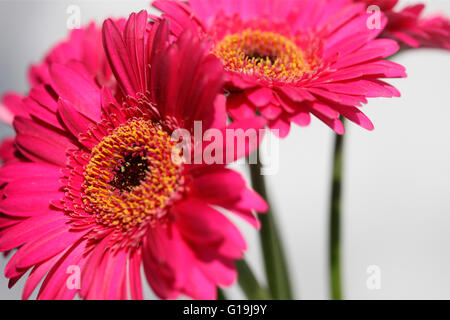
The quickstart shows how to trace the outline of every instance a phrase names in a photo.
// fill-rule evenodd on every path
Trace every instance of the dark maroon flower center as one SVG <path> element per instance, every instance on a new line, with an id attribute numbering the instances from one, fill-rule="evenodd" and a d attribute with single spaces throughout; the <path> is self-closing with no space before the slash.
<path id="1" fill-rule="evenodd" d="M 249 60 L 264 61 L 268 61 L 273 65 L 278 59 L 278 57 L 272 54 L 266 54 L 261 52 L 255 51 L 249 51 L 245 53 L 245 57 Z"/>
<path id="2" fill-rule="evenodd" d="M 140 185 L 147 178 L 149 165 L 145 156 L 137 155 L 130 154 L 121 159 L 114 169 L 113 171 L 114 177 L 110 183 L 113 187 L 121 191 L 130 192 L 134 188 Z"/>

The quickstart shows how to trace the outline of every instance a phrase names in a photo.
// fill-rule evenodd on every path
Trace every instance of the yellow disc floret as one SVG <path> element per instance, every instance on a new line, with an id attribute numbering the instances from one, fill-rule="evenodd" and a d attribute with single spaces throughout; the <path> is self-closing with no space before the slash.
<path id="1" fill-rule="evenodd" d="M 90 160 L 84 171 L 84 181 L 83 185 L 84 193 L 82 200 L 87 211 L 94 215 L 98 223 L 109 226 L 116 226 L 123 229 L 138 225 L 145 221 L 153 221 L 164 216 L 170 203 L 179 195 L 183 188 L 184 180 L 182 168 L 179 164 L 173 163 L 171 155 L 175 144 L 168 133 L 149 120 L 136 119 L 116 128 L 111 134 L 104 137 L 100 143 L 92 150 Z"/>

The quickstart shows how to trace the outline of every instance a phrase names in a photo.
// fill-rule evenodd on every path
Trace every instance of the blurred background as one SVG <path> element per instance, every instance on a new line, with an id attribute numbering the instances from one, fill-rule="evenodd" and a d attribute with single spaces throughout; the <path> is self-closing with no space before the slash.
<path id="1" fill-rule="evenodd" d="M 343 211 L 343 277 L 344 297 L 350 299 L 450 299 L 450 53 L 442 50 L 417 49 L 400 53 L 394 60 L 407 67 L 408 78 L 389 81 L 401 91 L 403 97 L 392 99 L 373 99 L 362 109 L 375 123 L 375 130 L 370 133 L 350 123 L 346 135 Z M 331 159 L 333 131 L 314 118 L 309 128 L 294 127 L 288 138 L 280 142 L 278 174 L 267 177 L 272 201 L 287 254 L 296 299 L 325 299 L 329 298 L 327 263 L 328 202 L 330 191 Z M 30 63 L 39 61 L 50 47 L 67 35 L 68 6 L 75 5 L 81 9 L 81 23 L 85 24 L 94 19 L 101 23 L 102 19 L 111 16 L 127 16 L 130 12 L 148 8 L 151 1 L 131 0 L 0 0 L 0 93 L 10 89 L 27 93 L 26 71 Z M 264 274 L 257 233 L 245 223 L 235 220 L 248 239 L 247 259 L 261 280 Z M 20 299 L 23 280 L 10 290 L 3 274 L 7 259 L 0 257 L 0 299 Z M 427 13 L 442 13 L 450 17 L 450 0 L 422 0 L 427 6 Z M 369 266 L 377 266 L 380 272 L 381 287 L 375 290 L 367 284 Z M 226 291 L 230 298 L 241 299 L 243 296 L 237 285 Z M 12 129 L 0 123 L 0 138 L 13 135 Z M 155 298 L 150 289 L 145 285 L 145 298 Z M 402 1 L 403 5 L 418 1 Z M 245 167 L 236 167 L 246 174 Z"/>

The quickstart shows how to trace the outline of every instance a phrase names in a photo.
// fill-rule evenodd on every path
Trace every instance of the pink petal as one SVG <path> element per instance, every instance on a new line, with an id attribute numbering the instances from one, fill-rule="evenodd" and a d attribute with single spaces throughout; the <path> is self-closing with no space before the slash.
<path id="1" fill-rule="evenodd" d="M 66 100 L 60 99 L 58 102 L 58 112 L 61 118 L 66 126 L 76 139 L 80 136 L 80 133 L 86 133 L 91 125 L 96 123 L 78 111 L 76 107 L 73 104 Z"/>
<path id="2" fill-rule="evenodd" d="M 14 126 L 17 133 L 16 143 L 19 149 L 29 158 L 38 162 L 48 163 L 63 166 L 66 164 L 66 150 L 74 148 L 74 145 L 70 139 L 62 133 L 52 129 L 48 126 L 40 125 L 36 122 L 31 120 L 19 117 L 15 117 Z"/>
<path id="3" fill-rule="evenodd" d="M 247 99 L 251 102 L 257 107 L 263 107 L 270 103 L 273 97 L 273 93 L 271 89 L 262 87 L 264 88 L 260 88 L 246 92 Z"/>
<path id="4" fill-rule="evenodd" d="M 178 296 L 180 287 L 184 282 L 183 277 L 190 272 L 189 265 L 183 258 L 187 252 L 183 252 L 183 243 L 177 230 L 172 227 L 167 230 L 158 227 L 151 230 L 150 231 L 144 241 L 143 248 L 143 256 L 144 270 L 147 280 L 155 293 L 160 297 L 164 299 L 173 299 Z M 184 266 L 182 262 L 184 260 Z"/>
<path id="5" fill-rule="evenodd" d="M 25 179 L 35 177 L 42 177 L 51 178 L 53 177 L 58 178 L 61 176 L 59 167 L 44 164 L 27 162 L 19 162 L 6 165 L 0 168 L 0 183 L 12 181 L 18 179 Z"/>
<path id="6" fill-rule="evenodd" d="M 269 126 L 272 132 L 277 136 L 281 138 L 286 138 L 290 131 L 290 123 L 282 118 L 278 118 L 269 122 Z"/>
<path id="7" fill-rule="evenodd" d="M 103 44 L 112 70 L 121 88 L 125 95 L 135 96 L 139 89 L 138 81 L 134 72 L 126 46 L 118 27 L 111 19 L 107 19 L 103 25 Z"/>
<path id="8" fill-rule="evenodd" d="M 34 267 L 29 276 L 27 280 L 23 289 L 22 296 L 24 300 L 28 299 L 33 292 L 37 286 L 48 272 L 53 266 L 60 258 L 64 253 L 60 253 L 52 258 L 39 264 Z"/>
<path id="9" fill-rule="evenodd" d="M 34 240 L 38 236 L 50 230 L 58 229 L 67 222 L 67 218 L 62 213 L 54 212 L 55 213 L 44 215 L 40 215 L 37 217 L 33 217 L 25 220 L 0 232 L 0 251 L 10 250 L 30 241 Z"/>
<path id="10" fill-rule="evenodd" d="M 192 182 L 192 191 L 195 196 L 202 198 L 207 201 L 209 200 L 218 204 L 224 201 L 229 202 L 239 200 L 243 188 L 245 188 L 245 182 L 241 175 L 235 171 L 223 168 L 223 169 L 210 172 L 194 178 Z"/>
<path id="11" fill-rule="evenodd" d="M 190 277 L 188 284 L 184 287 L 184 293 L 193 298 L 199 300 L 215 300 L 217 296 L 217 289 L 215 283 L 208 278 L 198 267 L 192 269 L 189 275 Z"/>
<path id="12" fill-rule="evenodd" d="M 68 244 L 60 259 L 56 262 L 48 273 L 39 291 L 38 299 L 42 300 L 61 299 L 72 299 L 79 292 L 76 288 L 72 289 L 67 287 L 66 282 L 70 275 L 67 272 L 69 266 L 78 266 L 81 270 L 81 274 L 83 279 L 84 264 L 83 255 L 86 251 L 86 242 L 77 241 L 72 244 Z"/>
<path id="13" fill-rule="evenodd" d="M 290 117 L 289 120 L 298 125 L 302 127 L 304 127 L 309 126 L 309 125 L 311 121 L 311 117 L 309 113 L 307 112 L 299 112 L 299 113 L 295 115 Z"/>
<path id="14" fill-rule="evenodd" d="M 43 233 L 41 237 L 33 242 L 28 243 L 21 247 L 16 254 L 20 254 L 20 258 L 18 258 L 16 265 L 17 268 L 26 268 L 46 260 L 59 253 L 74 243 L 84 235 L 82 232 L 71 232 L 67 226 L 64 226 L 46 233 Z"/>
<path id="15" fill-rule="evenodd" d="M 142 286 L 141 273 L 141 265 L 142 259 L 140 250 L 136 250 L 131 256 L 129 260 L 129 276 L 130 286 L 131 298 L 135 300 L 143 300 Z"/>
<path id="16" fill-rule="evenodd" d="M 227 99 L 227 105 L 228 111 L 233 119 L 237 119 L 235 120 L 250 118 L 255 116 L 255 108 L 251 105 L 247 99 L 245 94 L 235 94 L 231 93 Z"/>
<path id="17" fill-rule="evenodd" d="M 100 121 L 101 117 L 100 89 L 93 79 L 91 79 L 89 74 L 85 74 L 83 69 L 75 71 L 69 67 L 59 64 L 53 64 L 50 70 L 50 74 L 52 78 L 53 85 L 58 94 L 63 98 L 71 102 L 77 109 L 80 112 L 84 115 L 95 121 Z"/>
<path id="18" fill-rule="evenodd" d="M 194 199 L 190 199 L 179 204 L 174 209 L 177 215 L 177 219 L 176 223 L 184 237 L 194 244 L 200 249 L 209 246 L 214 246 L 217 254 L 232 258 L 241 258 L 243 253 L 247 246 L 245 241 L 238 229 L 225 217 L 220 213 L 206 204 Z"/>

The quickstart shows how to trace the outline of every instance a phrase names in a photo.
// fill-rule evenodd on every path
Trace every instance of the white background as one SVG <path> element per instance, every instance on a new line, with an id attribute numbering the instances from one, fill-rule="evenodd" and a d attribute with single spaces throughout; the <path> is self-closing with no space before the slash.
<path id="1" fill-rule="evenodd" d="M 450 299 L 450 105 L 449 101 L 450 67 L 450 52 L 438 50 L 422 49 L 401 53 L 395 60 L 406 66 L 409 78 L 390 81 L 402 92 L 403 98 L 371 100 L 364 110 L 375 124 L 375 131 L 369 132 L 350 124 L 346 137 L 343 219 L 343 264 L 345 297 L 352 299 Z M 280 143 L 280 168 L 277 174 L 269 177 L 270 190 L 288 257 L 296 297 L 303 299 L 328 299 L 327 270 L 327 215 L 331 161 L 332 131 L 318 120 L 314 120 L 309 128 L 294 128 L 288 138 Z M 100 20 L 109 16 L 119 16 L 148 7 L 148 1 L 90 0 L 83 1 L 39 0 L 0 0 L 0 92 L 10 89 L 27 92 L 25 73 L 30 63 L 38 61 L 51 45 L 66 35 L 67 7 L 71 4 L 80 5 L 83 25 L 92 19 Z M 245 224 L 239 223 L 248 239 L 249 247 L 247 257 L 261 279 L 263 275 L 257 233 Z M 0 257 L 0 299 L 19 299 L 24 280 L 10 290 L 3 275 L 6 260 Z M 381 290 L 369 290 L 366 285 L 367 269 L 372 264 L 381 268 Z M 450 17 L 450 0 L 429 0 L 427 13 L 441 12 Z M 227 291 L 230 297 L 243 298 L 236 286 Z M 11 135 L 12 130 L 2 124 L 0 128 L 1 136 Z M 146 298 L 154 298 L 150 290 L 146 288 Z"/>

